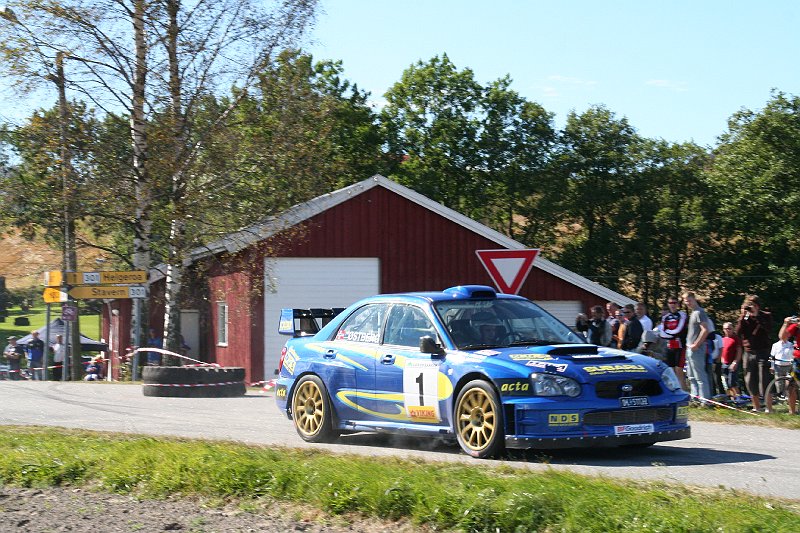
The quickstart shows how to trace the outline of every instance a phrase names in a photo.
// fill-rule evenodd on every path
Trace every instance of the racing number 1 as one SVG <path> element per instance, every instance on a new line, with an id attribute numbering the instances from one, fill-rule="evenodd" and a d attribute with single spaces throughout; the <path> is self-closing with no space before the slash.
<path id="1" fill-rule="evenodd" d="M 403 369 L 403 382 L 404 406 L 409 417 L 414 421 L 435 422 L 441 420 L 439 409 L 439 389 L 438 385 L 439 363 L 434 361 L 409 359 Z"/>
<path id="2" fill-rule="evenodd" d="M 418 376 L 415 381 L 418 384 L 419 388 L 419 405 L 424 405 L 424 384 L 423 373 L 421 372 Z"/>

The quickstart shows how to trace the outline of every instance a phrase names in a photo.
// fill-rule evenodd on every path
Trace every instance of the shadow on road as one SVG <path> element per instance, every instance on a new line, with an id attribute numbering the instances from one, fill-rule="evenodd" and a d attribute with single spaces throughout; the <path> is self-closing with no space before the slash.
<path id="1" fill-rule="evenodd" d="M 773 455 L 761 453 L 729 451 L 709 448 L 682 447 L 678 442 L 668 445 L 656 445 L 647 449 L 624 448 L 561 449 L 557 450 L 508 450 L 501 459 L 505 461 L 562 465 L 616 467 L 695 466 L 754 462 L 775 459 Z M 459 455 L 460 449 L 454 440 L 450 442 L 440 438 L 423 438 L 382 434 L 363 434 L 343 435 L 337 443 L 355 448 L 388 448 L 441 453 L 447 455 Z"/>

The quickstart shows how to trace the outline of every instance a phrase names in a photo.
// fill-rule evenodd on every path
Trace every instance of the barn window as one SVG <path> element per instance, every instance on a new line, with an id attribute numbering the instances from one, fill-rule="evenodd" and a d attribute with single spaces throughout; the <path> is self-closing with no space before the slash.
<path id="1" fill-rule="evenodd" d="M 217 325 L 217 346 L 228 346 L 228 306 L 226 302 L 217 302 L 217 316 L 218 320 Z"/>

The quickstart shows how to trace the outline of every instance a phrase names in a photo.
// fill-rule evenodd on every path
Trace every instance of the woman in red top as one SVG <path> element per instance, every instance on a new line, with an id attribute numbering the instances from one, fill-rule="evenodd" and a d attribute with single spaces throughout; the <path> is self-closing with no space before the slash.
<path id="1" fill-rule="evenodd" d="M 800 321 L 795 315 L 784 319 L 782 326 L 779 332 L 779 337 L 782 341 L 786 341 L 793 337 L 794 341 L 794 349 L 793 370 L 795 375 L 795 379 L 800 379 L 800 328 L 798 324 Z M 798 389 L 796 381 L 792 380 L 787 388 L 788 404 L 790 414 L 797 414 L 797 403 Z"/>
<path id="2" fill-rule="evenodd" d="M 723 324 L 723 346 L 721 350 L 722 375 L 723 383 L 728 395 L 733 398 L 741 394 L 739 387 L 738 376 L 738 369 L 740 368 L 742 359 L 742 344 L 739 338 L 735 334 L 733 325 L 730 321 Z"/>

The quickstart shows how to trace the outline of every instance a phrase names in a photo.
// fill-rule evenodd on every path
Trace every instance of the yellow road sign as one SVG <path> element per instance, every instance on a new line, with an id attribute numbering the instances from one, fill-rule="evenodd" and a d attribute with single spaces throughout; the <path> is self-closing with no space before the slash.
<path id="1" fill-rule="evenodd" d="M 44 285 L 47 287 L 57 287 L 61 285 L 63 280 L 63 276 L 61 271 L 50 271 L 44 273 Z"/>
<path id="2" fill-rule="evenodd" d="M 140 286 L 80 286 L 69 289 L 69 296 L 76 299 L 117 299 L 142 298 L 146 298 L 146 291 L 144 287 Z"/>
<path id="3" fill-rule="evenodd" d="M 63 302 L 67 301 L 67 293 L 58 289 L 48 287 L 44 289 L 43 298 L 45 303 L 54 303 Z"/>
<path id="4" fill-rule="evenodd" d="M 67 273 L 67 285 L 92 285 L 115 284 L 138 284 L 147 282 L 147 271 L 101 271 L 99 272 L 81 272 Z"/>

